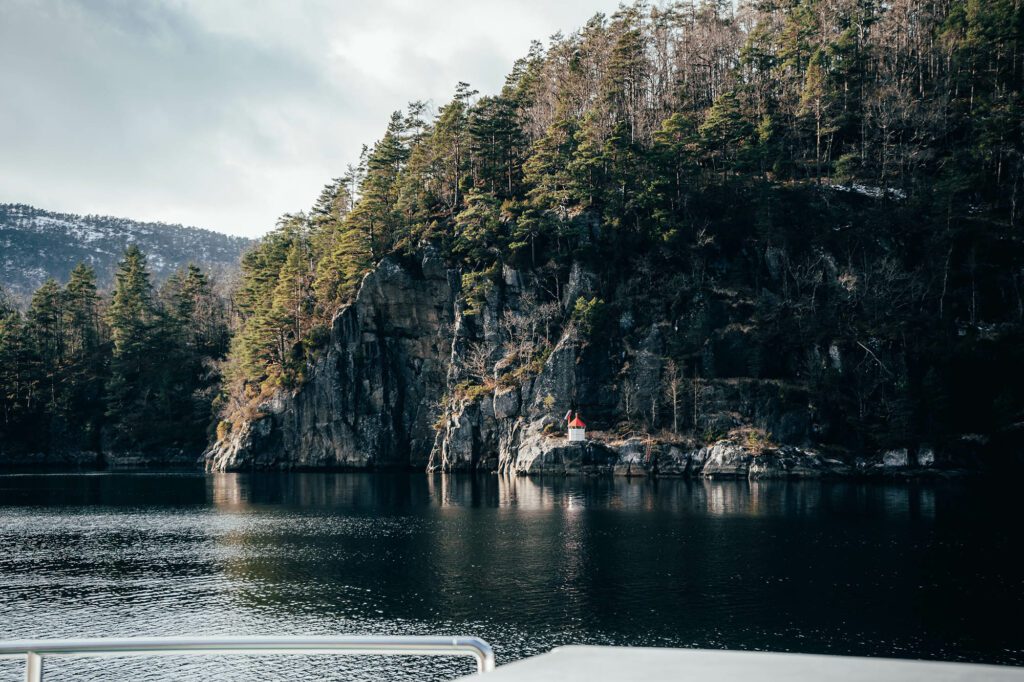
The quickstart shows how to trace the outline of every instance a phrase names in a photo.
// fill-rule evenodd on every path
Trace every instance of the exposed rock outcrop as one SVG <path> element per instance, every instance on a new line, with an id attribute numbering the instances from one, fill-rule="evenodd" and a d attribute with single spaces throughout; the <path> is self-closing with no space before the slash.
<path id="1" fill-rule="evenodd" d="M 626 476 L 642 476 L 767 479 L 774 478 L 811 478 L 849 475 L 854 471 L 840 460 L 825 457 L 816 450 L 785 446 L 753 452 L 730 440 L 722 440 L 704 447 L 690 448 L 680 443 L 658 443 L 638 439 L 609 443 L 596 442 L 570 443 L 560 437 L 547 437 L 533 434 L 522 442 L 516 456 L 505 470 L 517 474 L 606 474 Z"/>
<path id="2" fill-rule="evenodd" d="M 205 454 L 207 468 L 217 470 L 249 468 L 330 468 L 425 467 L 434 442 L 433 409 L 444 393 L 451 350 L 453 315 L 459 285 L 457 273 L 449 272 L 433 252 L 428 250 L 421 263 L 411 264 L 385 259 L 363 279 L 356 301 L 334 317 L 328 343 L 309 372 L 309 379 L 297 391 L 280 391 L 257 407 L 255 416 L 240 420 Z"/>
<path id="3" fill-rule="evenodd" d="M 204 456 L 208 469 L 354 468 L 404 467 L 444 471 L 481 470 L 516 475 L 605 474 L 627 476 L 681 476 L 749 479 L 883 474 L 933 466 L 937 457 L 931 446 L 886 451 L 851 465 L 809 446 L 816 428 L 808 391 L 800 384 L 741 376 L 745 355 L 743 330 L 734 326 L 708 347 L 703 362 L 708 375 L 725 372 L 728 376 L 688 382 L 690 434 L 726 434 L 740 428 L 772 435 L 772 441 L 755 444 L 720 436 L 703 445 L 689 438 L 618 437 L 608 431 L 580 444 L 566 441 L 561 416 L 569 406 L 581 410 L 593 424 L 621 427 L 623 413 L 657 424 L 664 388 L 666 345 L 674 330 L 664 321 L 637 328 L 640 311 L 623 311 L 616 321 L 617 333 L 588 338 L 569 315 L 574 300 L 593 298 L 598 277 L 577 265 L 572 268 L 559 300 L 561 322 L 548 350 L 539 356 L 509 357 L 507 319 L 527 311 L 540 286 L 527 275 L 507 267 L 470 314 L 462 297 L 460 272 L 448 269 L 430 248 L 419 263 L 385 259 L 364 279 L 354 302 L 334 317 L 329 340 L 308 371 L 308 379 L 297 391 L 279 391 L 256 406 L 251 416 L 239 419 Z M 494 377 L 482 380 L 472 358 L 480 358 Z M 826 352 L 835 365 L 839 352 L 830 347 Z"/>

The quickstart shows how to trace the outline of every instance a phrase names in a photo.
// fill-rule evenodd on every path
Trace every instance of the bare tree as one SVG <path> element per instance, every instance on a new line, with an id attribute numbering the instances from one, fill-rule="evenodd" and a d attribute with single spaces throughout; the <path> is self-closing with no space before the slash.
<path id="1" fill-rule="evenodd" d="M 696 365 L 694 368 L 694 376 L 692 381 L 693 395 L 693 421 L 694 431 L 698 428 L 700 409 L 699 405 L 700 401 L 701 382 Z"/>
<path id="2" fill-rule="evenodd" d="M 623 366 L 620 375 L 621 379 L 620 384 L 620 390 L 622 398 L 625 417 L 629 420 L 635 408 L 635 404 L 637 390 L 631 376 L 631 365 L 627 361 Z"/>
<path id="3" fill-rule="evenodd" d="M 673 433 L 678 434 L 679 430 L 679 425 L 678 421 L 679 413 L 679 406 L 683 384 L 683 378 L 682 371 L 674 360 L 669 359 L 666 364 L 665 370 L 663 376 L 663 392 L 666 399 L 671 405 L 672 411 L 672 427 Z"/>
<path id="4" fill-rule="evenodd" d="M 506 357 L 515 361 L 527 359 L 531 356 L 535 348 L 533 328 L 533 321 L 528 314 L 516 311 L 506 311 L 501 320 L 500 325 L 505 334 L 506 339 L 504 346 Z"/>
<path id="5" fill-rule="evenodd" d="M 505 357 L 514 361 L 529 361 L 536 352 L 549 344 L 551 328 L 561 312 L 558 301 L 538 302 L 535 295 L 528 291 L 521 295 L 519 309 L 506 311 L 500 323 L 506 339 L 504 345 Z"/>
<path id="6" fill-rule="evenodd" d="M 479 383 L 484 384 L 491 380 L 490 369 L 491 365 L 490 358 L 490 354 L 483 343 L 472 343 L 468 347 L 464 357 L 464 366 L 466 374 L 471 378 L 477 380 Z"/>

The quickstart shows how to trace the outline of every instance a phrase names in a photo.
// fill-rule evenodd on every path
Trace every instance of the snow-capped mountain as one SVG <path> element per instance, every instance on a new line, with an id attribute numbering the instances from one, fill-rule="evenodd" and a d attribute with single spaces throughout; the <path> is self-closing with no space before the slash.
<path id="1" fill-rule="evenodd" d="M 0 285 L 17 299 L 25 300 L 50 275 L 64 283 L 73 268 L 81 261 L 95 268 L 100 288 L 107 288 L 111 284 L 117 264 L 128 244 L 135 243 L 147 255 L 150 271 L 158 282 L 191 261 L 215 272 L 236 269 L 241 255 L 253 241 L 198 228 L 104 216 L 56 213 L 26 205 L 0 203 Z"/>

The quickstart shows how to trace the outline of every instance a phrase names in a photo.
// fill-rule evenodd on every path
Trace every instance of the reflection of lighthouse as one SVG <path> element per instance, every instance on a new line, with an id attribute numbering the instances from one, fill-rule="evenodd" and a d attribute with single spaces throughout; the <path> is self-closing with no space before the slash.
<path id="1" fill-rule="evenodd" d="M 586 426 L 584 422 L 579 417 L 578 413 L 574 414 L 570 409 L 566 416 L 568 423 L 568 440 L 571 442 L 582 442 L 586 440 L 585 432 Z"/>

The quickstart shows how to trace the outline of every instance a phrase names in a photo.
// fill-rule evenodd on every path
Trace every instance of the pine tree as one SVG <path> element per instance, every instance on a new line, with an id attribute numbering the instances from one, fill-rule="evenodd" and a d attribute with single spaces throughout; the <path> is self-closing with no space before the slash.
<path id="1" fill-rule="evenodd" d="M 372 264 L 372 253 L 369 235 L 362 232 L 357 225 L 358 221 L 347 220 L 354 203 L 350 188 L 356 183 L 355 169 L 350 168 L 346 175 L 333 181 L 325 187 L 311 213 L 311 247 L 316 265 L 312 287 L 318 315 L 329 320 L 349 298 L 358 282 Z"/>
<path id="2" fill-rule="evenodd" d="M 213 401 L 216 396 L 217 373 L 210 370 L 214 362 L 222 358 L 226 350 L 227 332 L 222 305 L 213 293 L 207 276 L 195 264 L 190 264 L 170 277 L 160 289 L 161 309 L 157 317 L 158 323 L 151 338 L 153 349 L 160 348 L 164 359 L 153 375 L 154 401 L 160 407 L 154 426 L 161 431 L 157 441 L 162 443 L 201 448 L 205 440 Z"/>
<path id="3" fill-rule="evenodd" d="M 568 170 L 573 158 L 577 141 L 576 135 L 578 128 L 577 122 L 569 118 L 559 118 L 548 129 L 545 135 L 535 142 L 530 156 L 524 165 L 524 177 L 529 189 L 526 196 L 532 205 L 561 219 L 566 217 L 573 198 L 572 189 L 574 182 Z"/>
<path id="4" fill-rule="evenodd" d="M 491 264 L 500 257 L 505 242 L 500 215 L 500 207 L 496 198 L 485 192 L 470 192 L 466 199 L 466 208 L 455 217 L 455 236 L 452 248 L 453 252 L 463 257 L 476 268 Z"/>
<path id="5" fill-rule="evenodd" d="M 64 368 L 64 298 L 61 288 L 55 279 L 49 277 L 34 294 L 26 316 L 27 325 L 36 354 L 38 365 L 36 372 L 43 382 L 41 398 L 45 409 L 52 413 L 59 403 L 59 390 Z"/>
<path id="6" fill-rule="evenodd" d="M 678 111 L 663 121 L 660 129 L 653 134 L 653 166 L 655 170 L 654 181 L 666 204 L 666 212 L 661 216 L 662 222 L 671 223 L 680 213 L 684 205 L 684 196 L 691 179 L 698 167 L 700 141 L 694 121 Z"/>
<path id="7" fill-rule="evenodd" d="M 99 439 L 103 418 L 103 388 L 106 377 L 106 361 L 109 350 L 104 342 L 100 316 L 100 301 L 97 292 L 95 274 L 92 268 L 80 263 L 73 270 L 63 293 L 65 323 L 65 364 L 62 382 L 61 420 L 68 425 L 70 439 L 77 440 L 77 446 L 97 451 L 101 445 Z"/>
<path id="8" fill-rule="evenodd" d="M 374 260 L 387 252 L 402 238 L 407 227 L 398 210 L 402 172 L 410 156 L 407 137 L 406 121 L 401 111 L 395 111 L 392 116 L 384 136 L 372 149 L 366 157 L 366 171 L 359 188 L 360 202 L 351 212 L 355 227 L 368 236 Z"/>
<path id="9" fill-rule="evenodd" d="M 799 114 L 813 120 L 815 146 L 814 150 L 815 164 L 815 180 L 820 183 L 822 179 L 822 164 L 828 161 L 827 155 L 831 147 L 830 141 L 823 150 L 823 141 L 829 140 L 838 129 L 835 110 L 837 102 L 828 71 L 828 64 L 824 51 L 820 49 L 813 53 L 805 73 L 804 83 L 801 95 Z"/>
<path id="10" fill-rule="evenodd" d="M 291 353 L 287 346 L 288 323 L 282 324 L 277 311 L 273 311 L 275 296 L 280 285 L 280 275 L 297 242 L 304 242 L 308 239 L 305 216 L 286 214 L 279 219 L 276 229 L 264 238 L 259 245 L 243 257 L 241 281 L 235 296 L 235 303 L 242 317 L 241 326 L 231 343 L 232 362 L 228 372 L 232 380 L 241 385 L 257 386 L 268 380 L 277 381 L 281 378 L 283 360 Z"/>
<path id="11" fill-rule="evenodd" d="M 311 291 L 312 275 L 309 265 L 308 247 L 303 240 L 294 240 L 279 274 L 266 321 L 273 335 L 276 347 L 274 351 L 276 363 L 281 369 L 285 385 L 292 385 L 301 373 L 300 358 L 296 358 L 291 349 L 299 343 L 310 326 L 310 317 L 313 311 Z"/>
<path id="12" fill-rule="evenodd" d="M 711 153 L 716 169 L 720 169 L 724 174 L 731 170 L 738 170 L 744 149 L 753 131 L 752 121 L 745 114 L 738 93 L 731 90 L 718 98 L 708 112 L 704 122 L 700 127 L 699 132 L 705 144 Z"/>
<path id="13" fill-rule="evenodd" d="M 111 367 L 106 389 L 106 414 L 110 443 L 119 447 L 140 447 L 148 441 L 146 431 L 157 407 L 153 404 L 154 392 L 154 375 L 159 364 L 167 360 L 156 351 L 163 350 L 156 347 L 157 315 L 152 298 L 152 288 L 145 257 L 135 244 L 127 248 L 115 276 L 115 283 L 107 316 L 112 343 Z"/>
<path id="14" fill-rule="evenodd" d="M 345 221 L 339 228 L 331 250 L 319 261 L 312 287 L 319 310 L 329 319 L 353 296 L 363 276 L 373 265 L 371 244 L 368 235 L 361 231 L 354 221 Z"/>
<path id="15" fill-rule="evenodd" d="M 0 289 L 0 454 L 17 448 L 19 443 L 25 441 L 25 435 L 33 429 L 33 417 L 39 412 L 35 397 L 40 382 L 34 371 L 38 366 L 33 349 L 33 343 L 22 316 L 1 286 Z"/>

